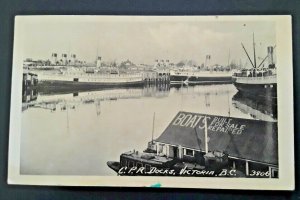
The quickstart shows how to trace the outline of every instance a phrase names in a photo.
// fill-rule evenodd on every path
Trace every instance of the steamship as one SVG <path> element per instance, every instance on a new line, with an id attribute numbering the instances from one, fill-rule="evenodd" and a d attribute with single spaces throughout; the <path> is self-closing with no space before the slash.
<path id="1" fill-rule="evenodd" d="M 193 68 L 192 70 L 191 68 L 180 70 L 172 70 L 170 73 L 170 83 L 173 85 L 183 84 L 187 85 L 208 84 L 219 84 L 232 83 L 232 73 L 230 68 L 229 67 L 225 68 L 217 66 L 218 67 L 212 67 L 214 66 L 209 67 L 209 63 L 211 58 L 211 55 L 206 55 L 205 65 L 206 69 L 204 70 L 197 70 Z"/>
<path id="2" fill-rule="evenodd" d="M 170 83 L 173 85 L 180 85 L 184 84 L 188 85 L 207 84 L 219 84 L 232 83 L 232 75 L 231 71 L 181 71 L 177 70 L 175 71 L 170 71 Z"/>
<path id="3" fill-rule="evenodd" d="M 101 69 L 101 57 L 97 57 L 96 66 L 90 67 L 83 65 L 76 65 L 76 58 L 75 54 L 71 55 L 72 60 L 67 60 L 67 54 L 63 54 L 61 60 L 57 62 L 57 54 L 52 54 L 52 57 L 54 60 L 50 65 L 30 67 L 29 66 L 27 71 L 36 75 L 38 80 L 37 88 L 42 88 L 63 90 L 68 89 L 77 89 L 77 90 L 105 88 L 109 87 L 109 88 L 113 87 L 142 86 L 144 82 L 143 81 L 143 74 L 139 73 L 126 73 L 120 74 L 117 67 L 109 67 L 109 71 L 104 73 Z"/>
<path id="4" fill-rule="evenodd" d="M 276 103 L 277 95 L 277 77 L 276 68 L 275 64 L 273 60 L 273 54 L 275 47 L 271 46 L 267 47 L 268 53 L 266 56 L 258 66 L 256 62 L 255 48 L 254 37 L 254 33 L 253 35 L 253 45 L 254 57 L 253 62 L 243 44 L 242 45 L 243 49 L 249 60 L 252 66 L 252 69 L 243 69 L 233 74 L 233 82 L 236 88 L 244 95 L 248 95 L 256 97 L 260 97 L 268 99 Z M 269 63 L 267 67 L 264 67 L 263 63 L 265 62 L 268 57 Z"/>

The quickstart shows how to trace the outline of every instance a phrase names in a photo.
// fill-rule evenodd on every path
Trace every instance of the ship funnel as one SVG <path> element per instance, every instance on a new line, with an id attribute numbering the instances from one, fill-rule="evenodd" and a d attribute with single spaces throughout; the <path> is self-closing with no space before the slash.
<path id="1" fill-rule="evenodd" d="M 62 59 L 63 63 L 61 64 L 66 65 L 68 64 L 67 55 L 68 54 L 62 54 Z"/>
<path id="2" fill-rule="evenodd" d="M 166 60 L 166 62 L 165 66 L 168 67 L 169 67 L 170 63 L 169 60 Z"/>
<path id="3" fill-rule="evenodd" d="M 98 56 L 96 62 L 96 66 L 97 68 L 101 67 L 101 58 L 102 57 Z"/>
<path id="4" fill-rule="evenodd" d="M 206 55 L 205 64 L 205 68 L 209 68 L 207 67 L 210 66 L 211 55 Z"/>
<path id="5" fill-rule="evenodd" d="M 76 58 L 76 54 L 71 54 L 71 60 L 72 64 L 74 64 L 75 65 L 77 61 Z"/>
<path id="6" fill-rule="evenodd" d="M 154 64 L 154 68 L 157 68 L 159 65 L 159 61 L 160 60 L 156 59 Z"/>
<path id="7" fill-rule="evenodd" d="M 268 48 L 267 46 L 268 56 L 269 65 L 273 65 L 274 63 L 273 57 L 274 47 L 273 46 L 269 46 Z"/>
<path id="8" fill-rule="evenodd" d="M 51 63 L 52 65 L 56 65 L 57 63 L 57 53 L 52 53 L 51 59 Z"/>

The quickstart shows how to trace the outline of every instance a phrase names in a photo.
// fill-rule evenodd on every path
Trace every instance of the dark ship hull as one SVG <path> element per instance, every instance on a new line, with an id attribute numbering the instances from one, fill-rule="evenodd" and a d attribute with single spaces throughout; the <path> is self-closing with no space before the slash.
<path id="1" fill-rule="evenodd" d="M 144 85 L 144 81 L 136 81 L 119 83 L 117 82 L 109 82 L 111 83 L 103 82 L 85 82 L 65 81 L 58 81 L 56 80 L 52 81 L 48 80 L 50 81 L 41 81 L 37 84 L 36 89 L 41 93 L 52 93 L 56 92 L 57 93 L 61 92 L 62 93 L 66 92 L 81 91 L 89 91 L 103 89 L 119 88 L 136 87 L 143 87 Z"/>
<path id="2" fill-rule="evenodd" d="M 241 83 L 234 81 L 234 84 L 235 86 L 244 96 L 257 97 L 265 98 L 270 100 L 274 99 L 275 101 L 275 98 L 277 103 L 277 83 L 269 84 L 271 83 L 263 84 L 253 84 Z"/>
<path id="3" fill-rule="evenodd" d="M 232 83 L 232 79 L 231 76 L 215 76 L 217 77 L 209 76 L 210 77 L 202 76 L 194 76 L 176 75 L 171 75 L 170 78 L 170 83 L 173 84 L 181 84 L 186 83 L 190 85 L 205 84 L 219 84 Z"/>

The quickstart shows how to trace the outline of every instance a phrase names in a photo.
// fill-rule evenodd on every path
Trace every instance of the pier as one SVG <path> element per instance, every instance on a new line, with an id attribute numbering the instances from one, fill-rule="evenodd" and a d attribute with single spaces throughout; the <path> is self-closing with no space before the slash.
<path id="1" fill-rule="evenodd" d="M 162 70 L 158 71 L 147 71 L 143 72 L 144 81 L 146 85 L 158 85 L 169 84 L 170 82 L 170 71 L 168 70 Z"/>
<path id="2" fill-rule="evenodd" d="M 28 72 L 24 72 L 23 75 L 23 88 L 28 88 L 37 86 L 38 82 L 38 78 L 36 74 Z"/>

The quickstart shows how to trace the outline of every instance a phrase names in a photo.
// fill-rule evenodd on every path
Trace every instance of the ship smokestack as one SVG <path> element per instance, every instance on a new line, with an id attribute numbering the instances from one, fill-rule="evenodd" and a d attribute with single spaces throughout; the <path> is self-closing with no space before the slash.
<path id="1" fill-rule="evenodd" d="M 169 64 L 169 60 L 166 60 L 166 62 L 165 66 L 168 67 L 169 67 L 170 63 Z"/>
<path id="2" fill-rule="evenodd" d="M 67 58 L 67 54 L 62 54 L 62 57 L 63 65 L 67 65 L 68 61 Z"/>
<path id="3" fill-rule="evenodd" d="M 96 66 L 97 68 L 101 67 L 101 57 L 99 56 L 97 57 Z"/>
<path id="4" fill-rule="evenodd" d="M 268 56 L 269 65 L 273 65 L 274 63 L 273 57 L 274 47 L 273 46 L 269 46 L 268 48 L 267 46 Z"/>
<path id="5" fill-rule="evenodd" d="M 159 60 L 157 58 L 155 61 L 154 67 L 157 68 L 159 65 Z"/>
<path id="6" fill-rule="evenodd" d="M 161 60 L 161 62 L 160 66 L 165 67 L 165 65 L 164 60 Z"/>
<path id="7" fill-rule="evenodd" d="M 71 60 L 72 64 L 74 64 L 75 65 L 77 60 L 76 59 L 76 54 L 71 54 Z"/>
<path id="8" fill-rule="evenodd" d="M 208 68 L 208 67 L 210 64 L 211 55 L 206 55 L 205 64 L 205 68 L 209 69 Z"/>
<path id="9" fill-rule="evenodd" d="M 50 64 L 55 65 L 57 64 L 57 53 L 52 53 L 51 60 L 52 63 Z"/>

